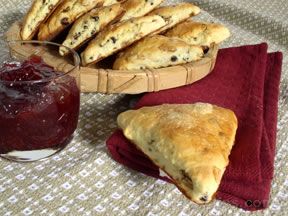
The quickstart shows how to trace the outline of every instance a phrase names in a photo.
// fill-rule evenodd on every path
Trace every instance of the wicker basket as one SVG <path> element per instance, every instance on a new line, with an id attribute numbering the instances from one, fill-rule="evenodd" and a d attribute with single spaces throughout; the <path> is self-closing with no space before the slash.
<path id="1" fill-rule="evenodd" d="M 193 83 L 203 78 L 209 74 L 214 67 L 218 50 L 218 45 L 213 45 L 201 60 L 186 64 L 158 69 L 144 70 L 122 71 L 99 68 L 81 67 L 81 92 L 115 93 L 136 94 L 146 92 L 150 92 L 177 87 Z M 32 46 L 23 50 L 23 46 L 15 51 L 28 56 L 36 52 L 42 56 L 45 55 L 46 63 L 62 71 L 69 70 L 72 65 L 60 58 L 56 58 L 52 51 L 48 50 L 39 50 L 39 48 Z M 6 33 L 6 40 L 20 40 L 20 22 L 15 22 Z M 49 59 L 47 63 L 47 59 Z"/>

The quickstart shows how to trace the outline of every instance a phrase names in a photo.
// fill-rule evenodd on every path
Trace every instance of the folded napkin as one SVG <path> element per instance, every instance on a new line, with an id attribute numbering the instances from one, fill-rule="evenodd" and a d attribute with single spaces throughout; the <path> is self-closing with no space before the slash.
<path id="1" fill-rule="evenodd" d="M 277 108 L 282 59 L 282 53 L 279 52 L 267 54 L 267 44 L 262 44 L 223 49 L 219 51 L 216 64 L 212 73 L 205 78 L 191 85 L 153 93 L 148 93 L 143 96 L 136 105 L 135 109 L 145 106 L 151 106 L 166 103 L 184 103 L 207 102 L 233 110 L 237 116 L 238 120 L 238 128 L 235 143 L 229 158 L 230 162 L 225 172 L 218 190 L 216 198 L 247 210 L 257 210 L 266 208 L 268 205 L 271 183 L 273 176 L 273 168 L 275 152 L 277 116 L 278 106 Z M 133 169 L 154 177 L 162 179 L 169 182 L 167 177 L 160 176 L 158 168 L 129 142 L 123 135 L 119 129 L 107 141 L 107 146 L 113 158 L 120 163 L 125 165 Z"/>

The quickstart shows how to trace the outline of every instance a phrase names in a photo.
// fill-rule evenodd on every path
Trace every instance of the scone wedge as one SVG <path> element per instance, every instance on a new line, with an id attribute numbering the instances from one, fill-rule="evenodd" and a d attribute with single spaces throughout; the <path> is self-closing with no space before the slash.
<path id="1" fill-rule="evenodd" d="M 47 18 L 51 15 L 54 10 L 59 4 L 62 0 L 34 0 L 31 7 L 30 8 L 24 19 L 21 30 L 21 36 L 22 40 L 29 40 L 33 39 L 34 35 L 38 32 L 40 25 L 41 24 L 45 22 Z"/>
<path id="2" fill-rule="evenodd" d="M 233 111 L 213 105 L 205 103 L 196 103 L 194 104 L 175 104 L 146 107 L 136 110 L 130 110 L 122 113 L 118 116 L 117 121 L 125 136 L 133 143 L 147 156 L 152 160 L 152 162 L 168 174 L 179 189 L 191 200 L 199 204 L 204 204 L 210 202 L 214 197 L 219 185 L 224 172 L 229 162 L 228 157 L 231 151 L 234 141 L 237 128 L 237 119 Z"/>
<path id="3" fill-rule="evenodd" d="M 157 31 L 153 34 L 158 34 L 163 32 L 168 29 L 169 29 L 177 24 L 186 20 L 191 17 L 196 15 L 200 13 L 200 8 L 191 3 L 189 3 L 183 2 L 185 3 L 180 3 L 176 5 L 170 6 L 166 6 L 160 7 L 152 11 L 149 15 L 155 15 L 155 14 L 160 16 L 166 20 L 168 24 Z"/>
<path id="4" fill-rule="evenodd" d="M 203 50 L 200 46 L 196 46 L 190 45 L 181 40 L 177 38 L 171 38 L 160 35 L 152 35 L 154 36 L 149 36 L 134 44 L 119 54 L 118 55 L 113 65 L 113 70 L 126 70 L 149 69 L 158 68 L 171 66 L 181 64 L 183 64 L 201 59 L 204 55 Z"/>
<path id="5" fill-rule="evenodd" d="M 146 36 L 162 27 L 166 24 L 165 20 L 161 17 L 157 15 L 151 15 L 137 18 L 133 18 L 123 22 L 112 25 L 102 31 L 89 43 L 87 47 L 81 55 L 82 59 L 82 65 L 84 66 L 89 64 L 96 63 L 103 59 L 128 46 Z"/>
<path id="6" fill-rule="evenodd" d="M 113 4 L 125 2 L 123 1 L 127 1 L 125 0 L 106 0 L 105 2 L 104 0 L 103 6 L 109 6 Z"/>
<path id="7" fill-rule="evenodd" d="M 169 37 L 175 37 L 179 38 L 192 45 L 198 45 L 210 47 L 211 44 L 214 43 L 218 44 L 220 43 L 229 37 L 230 37 L 230 32 L 228 28 L 223 25 L 214 23 L 197 22 L 191 21 L 187 21 L 182 23 L 181 23 L 176 26 L 167 32 L 165 35 Z"/>
<path id="8" fill-rule="evenodd" d="M 121 21 L 127 20 L 129 19 L 143 16 L 148 13 L 154 9 L 164 1 L 165 0 L 128 0 L 123 3 L 123 7 L 126 12 L 122 18 L 121 17 Z"/>
<path id="9" fill-rule="evenodd" d="M 122 8 L 120 3 L 117 3 L 110 6 L 105 7 L 97 9 L 93 9 L 86 14 L 81 17 L 74 23 L 67 36 L 64 42 L 62 43 L 64 46 L 61 46 L 59 50 L 60 55 L 65 55 L 69 53 L 69 50 L 65 48 L 65 46 L 76 50 L 77 49 L 100 31 L 106 26 L 110 23 L 117 20 L 123 15 L 124 11 Z"/>
<path id="10" fill-rule="evenodd" d="M 101 7 L 104 4 L 105 0 L 64 0 L 57 8 L 54 12 L 45 23 L 41 25 L 39 31 L 38 36 L 38 40 L 51 40 L 57 36 L 57 35 L 65 29 L 77 19 L 84 14 L 92 9 L 97 7 Z"/>

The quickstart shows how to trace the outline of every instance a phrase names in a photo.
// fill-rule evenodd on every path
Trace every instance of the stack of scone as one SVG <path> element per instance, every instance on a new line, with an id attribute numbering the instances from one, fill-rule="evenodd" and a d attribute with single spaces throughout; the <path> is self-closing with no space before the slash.
<path id="1" fill-rule="evenodd" d="M 59 52 L 62 56 L 69 54 L 69 50 L 66 47 L 78 50 L 85 50 L 81 52 L 82 64 L 84 66 L 95 64 L 107 57 L 116 54 L 116 59 L 113 65 L 113 69 L 118 70 L 132 70 L 139 69 L 158 68 L 187 63 L 201 59 L 212 44 L 214 43 L 218 44 L 230 36 L 229 30 L 221 24 L 194 22 L 190 18 L 200 13 L 200 8 L 190 3 L 182 3 L 171 6 L 159 6 L 165 0 L 34 0 L 34 1 L 24 20 L 21 30 L 21 36 L 23 40 L 29 40 L 35 38 L 48 41 L 55 40 L 63 45 L 60 47 Z M 59 41 L 59 35 L 67 32 L 65 41 Z"/>

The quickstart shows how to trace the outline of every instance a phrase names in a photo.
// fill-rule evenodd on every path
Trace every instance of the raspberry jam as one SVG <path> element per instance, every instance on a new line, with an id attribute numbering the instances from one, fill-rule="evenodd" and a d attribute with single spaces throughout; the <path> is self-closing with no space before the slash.
<path id="1" fill-rule="evenodd" d="M 0 155 L 6 158 L 21 161 L 31 161 L 40 159 L 51 155 L 65 147 L 70 140 L 77 126 L 80 102 L 80 92 L 74 77 L 56 71 L 51 67 L 45 64 L 41 58 L 33 55 L 30 59 L 22 62 L 14 62 L 4 63 L 0 69 Z"/>

